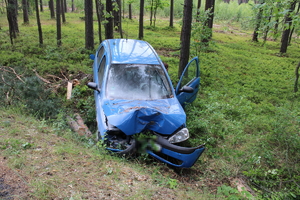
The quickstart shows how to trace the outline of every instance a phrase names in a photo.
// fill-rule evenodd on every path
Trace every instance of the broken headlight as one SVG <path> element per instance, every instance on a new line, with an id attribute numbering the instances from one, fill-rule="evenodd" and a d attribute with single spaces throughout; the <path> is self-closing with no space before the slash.
<path id="1" fill-rule="evenodd" d="M 177 132 L 168 139 L 169 142 L 172 143 L 177 143 L 182 142 L 188 139 L 189 137 L 189 132 L 187 128 L 183 128 Z"/>

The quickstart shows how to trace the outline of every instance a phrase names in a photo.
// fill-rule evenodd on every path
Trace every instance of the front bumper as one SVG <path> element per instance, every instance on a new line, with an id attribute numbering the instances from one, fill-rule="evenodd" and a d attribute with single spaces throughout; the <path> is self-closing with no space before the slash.
<path id="1" fill-rule="evenodd" d="M 147 150 L 147 154 L 148 153 L 155 158 L 172 166 L 182 168 L 191 168 L 201 155 L 205 149 L 204 145 L 201 145 L 197 147 L 193 147 L 191 148 L 178 146 L 173 144 L 169 143 L 169 141 L 164 138 L 160 136 L 158 136 L 155 142 L 161 147 L 159 151 L 154 151 L 150 149 Z"/>

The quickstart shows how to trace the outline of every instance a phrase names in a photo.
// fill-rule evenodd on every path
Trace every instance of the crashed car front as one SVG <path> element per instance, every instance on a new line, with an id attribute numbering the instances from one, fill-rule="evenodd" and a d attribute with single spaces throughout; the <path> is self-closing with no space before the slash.
<path id="1" fill-rule="evenodd" d="M 181 105 L 176 97 L 169 77 L 161 61 L 151 46 L 147 43 L 143 41 L 133 40 L 117 40 L 107 40 L 102 44 L 105 49 L 104 57 L 109 61 L 103 70 L 103 78 L 98 77 L 100 64 L 95 58 L 94 65 L 94 82 L 88 83 L 88 87 L 95 89 L 95 95 L 97 119 L 99 132 L 98 137 L 106 141 L 109 150 L 125 154 L 130 154 L 136 151 L 138 147 L 135 136 L 138 134 L 149 133 L 156 136 L 155 143 L 158 148 L 147 148 L 147 152 L 154 157 L 161 161 L 174 166 L 187 168 L 192 166 L 197 160 L 204 150 L 204 146 L 200 146 L 195 148 L 188 148 L 175 145 L 189 138 L 189 133 L 186 127 L 186 115 Z M 99 83 L 99 79 L 104 80 Z M 186 92 L 190 91 L 189 87 Z"/>

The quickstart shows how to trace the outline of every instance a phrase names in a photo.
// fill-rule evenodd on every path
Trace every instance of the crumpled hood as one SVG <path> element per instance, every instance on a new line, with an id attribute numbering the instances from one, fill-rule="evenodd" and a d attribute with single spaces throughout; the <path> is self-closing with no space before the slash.
<path id="1" fill-rule="evenodd" d="M 131 135 L 142 132 L 143 130 L 148 129 L 166 135 L 170 135 L 186 122 L 186 117 L 185 113 L 183 109 L 176 98 L 169 98 L 171 99 L 147 100 L 107 100 L 103 102 L 103 106 L 104 112 L 110 124 L 115 126 L 125 133 L 127 135 Z"/>

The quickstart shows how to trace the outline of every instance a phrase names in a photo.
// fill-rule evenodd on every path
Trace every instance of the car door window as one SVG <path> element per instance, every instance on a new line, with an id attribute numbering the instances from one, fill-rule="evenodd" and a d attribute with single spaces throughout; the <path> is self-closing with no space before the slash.
<path id="1" fill-rule="evenodd" d="M 101 63 L 100 62 L 103 56 L 104 52 L 104 47 L 102 46 L 98 52 L 97 59 L 97 63 Z"/>
<path id="2" fill-rule="evenodd" d="M 190 61 L 184 70 L 183 73 L 180 78 L 179 83 L 178 83 L 175 91 L 177 99 L 178 99 L 182 106 L 183 106 L 187 103 L 191 103 L 192 102 L 196 99 L 197 93 L 199 89 L 200 80 L 199 63 L 197 56 Z M 185 86 L 188 86 L 192 88 L 193 88 L 193 92 L 185 92 L 181 89 Z"/>
<path id="3" fill-rule="evenodd" d="M 104 75 L 104 71 L 106 63 L 106 58 L 104 55 L 102 59 L 100 62 L 98 70 L 98 82 L 99 88 L 101 88 L 103 80 Z"/>
<path id="4" fill-rule="evenodd" d="M 196 78 L 197 72 L 197 63 L 195 62 L 191 62 L 189 66 L 185 72 L 182 78 L 181 84 L 181 88 L 182 87 L 189 84 L 191 82 Z"/>

